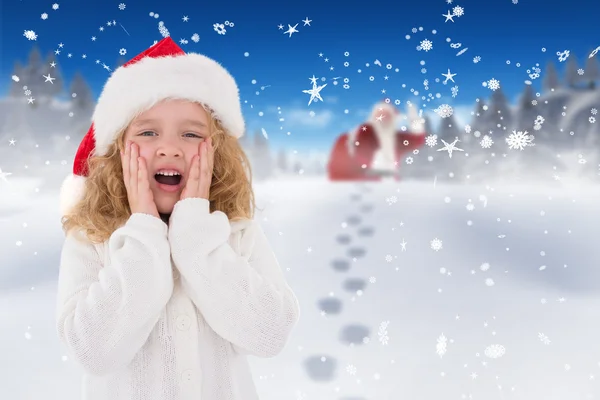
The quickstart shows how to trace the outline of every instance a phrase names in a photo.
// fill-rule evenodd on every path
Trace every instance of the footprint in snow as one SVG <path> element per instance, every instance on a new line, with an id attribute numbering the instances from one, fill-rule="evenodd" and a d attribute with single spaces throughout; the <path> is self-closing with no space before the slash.
<path id="1" fill-rule="evenodd" d="M 323 311 L 329 315 L 340 314 L 342 307 L 342 303 L 339 299 L 331 297 L 320 299 L 318 303 L 319 310 Z"/>
<path id="2" fill-rule="evenodd" d="M 310 379 L 321 382 L 326 381 L 330 381 L 334 379 L 335 375 L 335 370 L 337 366 L 337 361 L 333 357 L 325 355 L 320 356 L 313 356 L 305 360 L 304 365 L 306 371 Z"/>
<path id="3" fill-rule="evenodd" d="M 344 259 L 336 259 L 331 262 L 331 265 L 335 271 L 340 272 L 347 272 L 350 268 L 350 263 L 348 260 Z"/>
<path id="4" fill-rule="evenodd" d="M 355 324 L 351 324 L 343 327 L 340 333 L 340 341 L 346 345 L 354 344 L 355 345 L 360 345 L 364 344 L 363 339 L 369 336 L 369 328 L 363 325 Z"/>

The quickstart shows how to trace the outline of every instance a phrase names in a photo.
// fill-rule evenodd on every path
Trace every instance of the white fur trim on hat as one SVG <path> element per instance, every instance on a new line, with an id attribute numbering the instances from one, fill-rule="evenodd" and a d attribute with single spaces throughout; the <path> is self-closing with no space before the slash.
<path id="1" fill-rule="evenodd" d="M 215 61 L 203 55 L 193 53 L 155 58 L 146 57 L 130 65 L 118 68 L 107 81 L 100 96 L 92 118 L 94 125 L 95 155 L 105 154 L 109 145 L 113 143 L 119 133 L 127 127 L 134 118 L 162 100 L 174 98 L 199 102 L 209 107 L 213 112 L 213 116 L 219 120 L 230 135 L 239 138 L 244 134 L 245 124 L 241 109 L 238 87 L 234 79 L 225 68 Z"/>
<path id="2" fill-rule="evenodd" d="M 78 201 L 82 199 L 84 194 L 86 177 L 70 174 L 62 183 L 59 196 L 61 217 L 69 213 L 72 208 L 76 205 Z"/>

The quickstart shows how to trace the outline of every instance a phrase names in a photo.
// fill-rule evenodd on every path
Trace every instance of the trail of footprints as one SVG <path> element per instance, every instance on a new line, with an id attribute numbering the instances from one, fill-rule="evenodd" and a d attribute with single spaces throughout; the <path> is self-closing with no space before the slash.
<path id="1" fill-rule="evenodd" d="M 342 289 L 354 295 L 359 290 L 365 291 L 368 282 L 366 278 L 348 276 L 353 263 L 353 259 L 359 259 L 365 256 L 367 250 L 358 244 L 361 238 L 373 236 L 375 231 L 373 227 L 364 225 L 364 218 L 374 209 L 372 204 L 363 202 L 363 195 L 371 191 L 365 184 L 358 185 L 359 193 L 352 193 L 350 199 L 352 206 L 356 206 L 357 214 L 350 215 L 346 220 L 348 227 L 346 231 L 355 229 L 356 233 L 354 238 L 350 232 L 338 234 L 335 239 L 344 252 L 346 256 L 333 259 L 330 265 L 333 270 L 345 277 L 341 284 Z M 310 379 L 317 382 L 330 382 L 335 379 L 339 371 L 343 373 L 343 366 L 330 354 L 312 355 L 304 361 L 304 367 Z M 370 328 L 359 323 L 354 323 L 341 327 L 337 340 L 345 346 L 354 345 L 363 345 L 363 338 L 370 336 Z M 343 303 L 339 298 L 328 296 L 317 301 L 317 308 L 330 316 L 340 315 L 343 311 Z M 338 400 L 366 400 L 362 397 L 343 397 Z"/>

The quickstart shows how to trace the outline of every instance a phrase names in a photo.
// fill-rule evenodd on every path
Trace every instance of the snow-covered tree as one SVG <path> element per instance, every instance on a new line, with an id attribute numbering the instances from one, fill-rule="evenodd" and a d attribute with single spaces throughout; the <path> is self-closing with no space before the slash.
<path id="1" fill-rule="evenodd" d="M 566 62 L 565 76 L 565 80 L 566 84 L 570 87 L 575 87 L 578 82 L 579 82 L 581 78 L 577 71 L 578 71 L 578 65 L 576 57 L 571 53 L 569 57 Z"/>
<path id="2" fill-rule="evenodd" d="M 52 83 L 48 82 L 43 82 L 43 95 L 49 97 L 55 97 L 60 95 L 63 91 L 63 77 L 55 56 L 54 52 L 49 52 L 49 53 L 45 62 L 41 68 L 42 72 L 40 78 L 43 78 L 43 75 L 49 76 L 53 78 Z"/>
<path id="3" fill-rule="evenodd" d="M 552 89 L 557 89 L 560 85 L 557 71 L 555 65 L 553 61 L 549 61 L 546 66 L 544 74 L 543 83 L 543 88 L 545 91 L 549 91 Z"/>
<path id="4" fill-rule="evenodd" d="M 470 124 L 473 132 L 477 131 L 484 132 L 488 130 L 486 124 L 486 120 L 488 111 L 486 109 L 485 103 L 481 100 L 476 103 L 473 117 Z"/>
<path id="5" fill-rule="evenodd" d="M 596 81 L 600 79 L 600 72 L 599 63 L 595 55 L 594 57 L 587 59 L 584 71 L 584 78 L 588 83 L 590 89 L 595 89 L 596 85 Z"/>
<path id="6" fill-rule="evenodd" d="M 289 167 L 288 162 L 287 151 L 286 153 L 285 149 L 281 148 L 278 153 L 277 158 L 276 165 L 278 169 L 282 172 L 287 172 Z"/>
<path id="7" fill-rule="evenodd" d="M 70 94 L 76 96 L 72 98 L 72 103 L 74 108 L 80 110 L 89 110 L 93 108 L 95 103 L 91 90 L 87 83 L 79 72 L 76 72 L 71 83 L 70 89 Z"/>
<path id="8" fill-rule="evenodd" d="M 488 113 L 490 129 L 496 132 L 509 129 L 512 125 L 512 114 L 509 106 L 508 101 L 501 88 L 499 88 L 493 92 L 490 99 L 490 103 Z"/>
<path id="9" fill-rule="evenodd" d="M 459 139 L 455 144 L 456 147 L 462 149 L 463 147 L 461 142 L 462 132 L 455 119 L 454 115 L 442 119 L 438 133 L 438 144 L 431 151 L 433 159 L 433 166 L 436 170 L 435 174 L 439 179 L 453 181 L 460 181 L 464 180 L 463 173 L 466 161 L 464 151 L 452 151 L 452 157 L 449 156 L 449 152 L 444 150 L 438 151 L 446 145 L 444 141 L 449 145 L 456 140 Z"/>
<path id="10" fill-rule="evenodd" d="M 27 66 L 23 69 L 23 76 L 21 76 L 21 80 L 28 88 L 32 92 L 32 96 L 38 98 L 43 97 L 45 93 L 43 85 L 45 79 L 43 78 L 44 66 L 42 63 L 42 57 L 39 49 L 37 45 L 34 45 L 30 53 Z"/>
<path id="11" fill-rule="evenodd" d="M 273 173 L 273 162 L 267 138 L 259 131 L 255 133 L 253 142 L 252 159 L 253 175 L 258 180 L 268 179 Z"/>
<path id="12" fill-rule="evenodd" d="M 519 130 L 528 130 L 530 133 L 533 129 L 535 120 L 537 113 L 535 106 L 533 105 L 533 101 L 535 98 L 532 86 L 526 84 L 524 90 L 519 100 L 516 117 L 513 126 L 514 127 Z"/>
<path id="13" fill-rule="evenodd" d="M 13 74 L 20 78 L 18 83 L 11 79 L 11 86 L 9 96 L 18 98 L 22 98 L 24 91 L 22 87 L 26 85 L 22 82 L 23 80 L 24 68 L 19 61 L 15 61 L 13 70 Z"/>

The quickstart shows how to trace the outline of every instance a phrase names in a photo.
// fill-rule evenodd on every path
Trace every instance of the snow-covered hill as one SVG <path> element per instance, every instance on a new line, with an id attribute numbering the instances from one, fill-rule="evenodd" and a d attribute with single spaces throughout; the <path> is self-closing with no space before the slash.
<path id="1" fill-rule="evenodd" d="M 506 400 L 587 400 L 600 398 L 600 351 L 595 344 L 600 334 L 600 251 L 594 239 L 600 237 L 599 186 L 570 187 L 561 182 L 552 186 L 451 185 L 430 181 L 359 185 L 350 183 L 332 184 L 321 178 L 294 178 L 256 184 L 258 207 L 265 209 L 258 215 L 288 280 L 301 302 L 301 319 L 285 350 L 274 359 L 250 359 L 261 400 L 299 399 L 326 400 L 465 399 Z M 0 382 L 1 398 L 19 400 L 40 399 L 79 400 L 79 371 L 57 340 L 54 326 L 56 277 L 62 241 L 55 194 L 35 190 L 37 182 L 21 182 L 13 178 L 11 194 L 0 199 Z"/>

